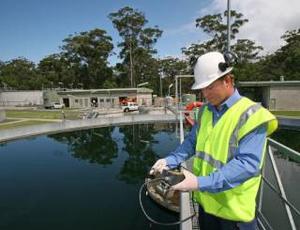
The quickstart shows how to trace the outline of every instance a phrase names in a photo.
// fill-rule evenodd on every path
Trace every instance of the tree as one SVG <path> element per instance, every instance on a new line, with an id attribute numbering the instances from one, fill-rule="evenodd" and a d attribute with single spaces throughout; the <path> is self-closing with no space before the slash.
<path id="1" fill-rule="evenodd" d="M 256 46 L 254 42 L 250 40 L 246 39 L 238 39 L 236 43 L 232 48 L 232 51 L 237 54 L 238 54 L 238 63 L 234 66 L 237 68 L 234 68 L 233 72 L 236 77 L 237 82 L 238 81 L 245 81 L 249 80 L 253 81 L 257 81 L 259 80 L 261 75 L 260 73 L 262 66 L 261 66 L 258 61 L 262 58 L 258 56 L 259 52 L 260 51 L 264 48 L 260 46 Z"/>
<path id="2" fill-rule="evenodd" d="M 163 75 L 162 84 L 162 89 L 163 95 L 166 95 L 168 91 L 168 87 L 175 82 L 175 77 L 176 75 L 187 74 L 192 74 L 192 71 L 187 60 L 181 60 L 177 58 L 171 57 L 166 57 L 168 58 L 160 59 L 159 61 L 160 71 Z M 183 87 L 187 93 L 190 87 L 190 86 L 185 84 L 183 85 L 187 87 Z M 183 79 L 181 80 L 185 81 L 188 79 Z"/>
<path id="3" fill-rule="evenodd" d="M 128 156 L 121 168 L 119 175 L 117 176 L 119 180 L 124 181 L 131 184 L 137 183 L 144 179 L 145 175 L 155 160 L 156 156 L 152 149 L 152 142 L 154 142 L 154 136 L 157 131 L 153 125 L 144 125 L 140 125 L 124 126 L 120 127 L 120 131 L 123 135 L 123 140 L 124 146 L 123 151 L 127 152 Z"/>
<path id="4" fill-rule="evenodd" d="M 44 87 L 49 88 L 66 87 L 70 87 L 70 83 L 74 85 L 71 85 L 75 87 L 80 85 L 79 79 L 76 79 L 76 74 L 75 69 L 67 58 L 61 53 L 62 54 L 53 54 L 41 60 L 38 65 L 38 70 L 40 74 L 44 79 Z"/>
<path id="5" fill-rule="evenodd" d="M 103 87 L 103 84 L 112 77 L 112 69 L 108 65 L 108 58 L 112 53 L 113 48 L 112 39 L 104 30 L 99 29 L 96 29 L 85 32 L 82 32 L 78 34 L 72 35 L 67 38 L 63 40 L 64 44 L 62 47 L 64 57 L 67 59 L 76 75 L 77 82 L 83 83 L 85 88 L 99 88 Z"/>
<path id="6" fill-rule="evenodd" d="M 196 61 L 197 57 L 198 57 L 210 51 L 215 51 L 215 49 L 213 47 L 213 40 L 212 40 L 197 44 L 192 44 L 188 47 L 183 47 L 182 49 L 182 53 L 188 57 L 189 59 L 190 64 L 193 66 Z"/>
<path id="7" fill-rule="evenodd" d="M 286 80 L 300 80 L 300 68 L 298 63 L 300 63 L 300 29 L 296 30 L 288 31 L 282 36 L 286 43 L 274 53 L 266 56 L 262 58 L 257 62 L 247 64 L 242 66 L 235 69 L 236 74 L 240 80 L 246 80 L 246 75 L 251 76 L 251 80 L 261 80 L 265 81 L 272 80 L 279 80 L 280 76 L 284 76 Z"/>
<path id="8" fill-rule="evenodd" d="M 90 162 L 91 163 L 96 163 L 103 166 L 112 164 L 114 159 L 118 156 L 118 147 L 116 143 L 112 137 L 112 133 L 115 127 L 109 127 L 105 128 L 93 129 L 82 131 L 78 131 L 60 134 L 49 135 L 49 137 L 64 144 L 68 145 L 69 152 L 71 153 L 73 157 Z"/>
<path id="9" fill-rule="evenodd" d="M 212 51 L 216 51 L 225 52 L 227 44 L 227 25 L 225 22 L 225 18 L 227 15 L 227 11 L 225 11 L 222 16 L 221 14 L 209 15 L 196 19 L 196 27 L 201 29 L 210 36 L 209 40 L 199 44 L 193 44 L 189 47 L 181 49 L 183 53 L 190 58 L 192 64 L 194 63 L 197 57 L 207 52 Z M 257 60 L 258 54 L 263 48 L 260 46 L 256 46 L 254 42 L 250 40 L 246 39 L 238 39 L 235 44 L 232 45 L 231 49 L 240 57 L 242 62 L 245 63 L 251 61 Z M 244 19 L 242 14 L 232 10 L 231 13 L 231 39 L 234 40 L 239 32 L 240 27 L 247 23 L 249 19 Z"/>
<path id="10" fill-rule="evenodd" d="M 41 89 L 43 84 L 42 79 L 37 73 L 34 63 L 24 58 L 17 58 L 4 63 L 2 66 L 0 76 L 2 84 L 12 89 L 25 90 L 32 89 L 30 90 L 37 89 Z"/>
<path id="11" fill-rule="evenodd" d="M 248 39 L 238 39 L 236 43 L 233 45 L 232 50 L 232 51 L 238 55 L 238 62 L 241 64 L 252 62 L 259 60 L 260 57 L 258 56 L 259 52 L 263 50 L 263 48 L 264 47 L 255 45 L 255 42 L 252 41 Z"/>
<path id="12" fill-rule="evenodd" d="M 227 24 L 224 23 L 224 18 L 227 17 L 228 12 L 224 11 L 223 18 L 221 14 L 209 15 L 196 19 L 196 27 L 200 28 L 209 35 L 211 36 L 213 43 L 212 41 L 211 45 L 214 50 L 218 50 L 222 52 L 224 52 L 226 48 L 227 34 Z M 239 32 L 239 28 L 245 23 L 248 22 L 248 19 L 243 19 L 243 14 L 239 13 L 234 10 L 230 10 L 231 16 L 231 20 L 233 21 L 231 24 L 231 30 L 230 37 L 231 39 L 235 39 L 235 35 Z"/>
<path id="13" fill-rule="evenodd" d="M 126 75 L 130 83 L 130 87 L 135 87 L 137 83 L 147 79 L 151 80 L 154 76 L 158 77 L 158 71 L 153 68 L 155 66 L 155 62 L 152 58 L 152 55 L 156 53 L 154 46 L 158 39 L 162 35 L 162 31 L 156 26 L 153 28 L 149 27 L 145 28 L 145 26 L 148 22 L 145 17 L 143 13 L 126 6 L 116 12 L 110 13 L 108 17 L 112 21 L 113 25 L 118 31 L 123 40 L 118 45 L 121 49 L 119 56 L 124 61 L 120 64 L 123 66 L 118 66 L 118 69 L 122 71 L 122 76 Z M 154 66 L 148 66 L 142 69 L 141 66 L 144 66 L 145 62 L 148 64 L 153 64 Z M 155 70 L 149 74 L 149 69 Z"/>
<path id="14" fill-rule="evenodd" d="M 269 66 L 272 65 L 278 72 L 276 77 L 281 76 L 285 76 L 287 80 L 299 80 L 300 78 L 300 64 L 299 66 L 300 60 L 300 29 L 298 29 L 296 30 L 287 31 L 282 37 L 286 43 L 286 44 L 276 51 L 274 56 L 273 57 L 272 56 L 270 61 Z"/>

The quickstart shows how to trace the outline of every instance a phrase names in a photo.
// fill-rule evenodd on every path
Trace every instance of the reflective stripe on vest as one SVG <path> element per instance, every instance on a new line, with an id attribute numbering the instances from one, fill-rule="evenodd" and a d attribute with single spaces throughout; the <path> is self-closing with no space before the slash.
<path id="1" fill-rule="evenodd" d="M 239 122 L 233 132 L 230 138 L 229 143 L 228 155 L 227 162 L 228 162 L 232 159 L 233 159 L 234 154 L 237 149 L 238 141 L 238 133 L 239 129 L 243 126 L 251 115 L 258 111 L 261 107 L 261 105 L 257 103 L 249 107 L 241 116 Z"/>
<path id="2" fill-rule="evenodd" d="M 204 152 L 199 152 L 197 150 L 195 156 L 202 159 L 204 161 L 205 161 L 217 169 L 220 169 L 224 164 L 222 162 L 215 159 L 210 155 Z"/>

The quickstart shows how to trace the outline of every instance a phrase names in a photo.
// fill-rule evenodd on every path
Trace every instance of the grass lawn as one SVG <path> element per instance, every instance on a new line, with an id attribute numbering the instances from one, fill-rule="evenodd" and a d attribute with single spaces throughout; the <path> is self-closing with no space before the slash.
<path id="1" fill-rule="evenodd" d="M 296 116 L 300 117 L 300 111 L 270 111 L 275 115 L 290 116 Z"/>
<path id="2" fill-rule="evenodd" d="M 28 109 L 24 110 L 7 110 L 5 111 L 6 115 L 6 120 L 0 123 L 0 130 L 2 130 L 20 127 L 34 125 L 42 124 L 51 122 L 55 122 L 55 120 L 62 120 L 63 118 L 62 110 L 37 110 Z M 75 110 L 72 110 L 64 109 L 65 119 L 72 120 L 80 119 L 80 112 Z M 33 119 L 31 120 L 22 120 L 22 118 Z M 45 119 L 43 120 L 37 120 L 39 119 Z"/>
<path id="3" fill-rule="evenodd" d="M 52 121 L 46 122 L 48 121 L 44 121 L 28 120 L 23 120 L 25 121 L 21 121 L 16 123 L 12 123 L 4 122 L 0 123 L 0 130 L 3 130 L 8 129 L 21 127 L 33 125 L 42 124 L 51 122 Z"/>
<path id="4" fill-rule="evenodd" d="M 60 110 L 47 110 L 43 111 L 39 110 L 6 110 L 6 117 L 13 118 L 30 118 L 49 119 L 61 119 L 63 118 L 62 111 Z M 80 119 L 80 112 L 72 110 L 64 110 L 65 115 L 65 119 L 73 120 L 78 119 Z"/>

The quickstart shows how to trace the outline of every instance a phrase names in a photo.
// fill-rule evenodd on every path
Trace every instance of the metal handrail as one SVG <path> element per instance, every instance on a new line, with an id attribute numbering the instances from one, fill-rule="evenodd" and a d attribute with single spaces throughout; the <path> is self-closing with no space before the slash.
<path id="1" fill-rule="evenodd" d="M 272 164 L 273 170 L 275 174 L 276 178 L 280 191 L 281 194 L 283 198 L 287 199 L 286 195 L 285 190 L 282 183 L 278 170 L 276 163 L 274 159 L 273 152 L 270 145 L 268 145 L 268 153 L 270 157 Z M 296 226 L 289 206 L 285 203 L 285 206 L 286 210 L 289 220 L 292 230 L 296 230 Z"/>
<path id="2" fill-rule="evenodd" d="M 262 177 L 263 181 L 270 187 L 268 188 L 272 188 L 270 189 L 274 191 L 273 192 L 277 193 L 278 197 L 287 205 L 300 217 L 300 212 L 293 204 L 280 194 L 279 190 L 278 192 L 277 190 L 271 182 L 264 177 Z"/>
<path id="3" fill-rule="evenodd" d="M 284 154 L 288 156 L 292 159 L 299 163 L 300 163 L 300 153 L 280 143 L 270 138 L 268 138 L 268 144 L 279 151 L 279 152 Z"/>
<path id="4" fill-rule="evenodd" d="M 180 204 L 181 202 L 180 209 L 180 220 L 182 220 L 189 216 L 191 216 L 190 208 L 188 204 L 188 209 L 186 205 L 182 205 L 188 203 L 190 203 L 190 197 L 188 192 L 181 192 L 180 195 Z M 179 114 L 180 128 L 180 142 L 181 144 L 184 140 L 183 120 L 183 115 L 181 111 Z M 192 220 L 190 219 L 180 224 L 180 229 L 183 230 L 187 230 L 192 229 Z M 185 164 L 184 166 L 186 166 Z"/>
<path id="5" fill-rule="evenodd" d="M 295 223 L 291 210 L 292 209 L 299 217 L 300 215 L 300 211 L 288 200 L 281 180 L 276 163 L 274 159 L 274 154 L 272 148 L 276 148 L 279 152 L 287 155 L 291 158 L 299 162 L 300 157 L 300 153 L 270 138 L 268 138 L 267 143 L 267 149 L 275 176 L 278 186 L 280 191 L 277 191 L 274 185 L 273 185 L 263 176 L 263 180 L 275 193 L 284 203 L 286 211 L 290 224 L 292 230 L 296 230 L 297 229 Z M 262 214 L 261 211 L 261 202 L 263 198 L 263 190 L 261 187 L 260 192 L 260 203 L 258 208 L 258 212 L 265 218 Z M 270 228 L 269 224 L 266 225 Z M 259 224 L 262 224 L 261 220 Z M 265 228 L 265 226 L 262 227 Z"/>

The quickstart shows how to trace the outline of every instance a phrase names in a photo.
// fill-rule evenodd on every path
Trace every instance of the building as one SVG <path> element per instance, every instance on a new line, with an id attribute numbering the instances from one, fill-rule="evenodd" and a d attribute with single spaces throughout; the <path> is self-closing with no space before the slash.
<path id="1" fill-rule="evenodd" d="M 43 92 L 39 90 L 33 90 L 19 91 L 15 90 L 13 91 L 0 91 L 0 106 L 39 106 L 43 105 Z"/>
<path id="2" fill-rule="evenodd" d="M 153 90 L 146 88 L 117 88 L 115 89 L 90 89 L 92 90 L 74 89 L 71 90 L 67 89 L 46 90 L 24 91 L 0 91 L 0 106 L 47 106 L 52 104 L 56 102 L 64 103 L 66 107 L 73 108 L 88 108 L 92 107 L 105 108 L 109 108 L 118 107 L 123 104 L 127 101 L 131 101 L 136 102 L 140 105 L 151 106 L 152 104 L 152 94 Z"/>
<path id="3" fill-rule="evenodd" d="M 300 111 L 300 81 L 287 81 L 281 80 L 283 81 L 249 81 L 239 82 L 237 85 L 241 94 L 250 98 L 255 101 L 260 102 L 267 108 L 274 111 Z"/>
<path id="4" fill-rule="evenodd" d="M 118 107 L 128 101 L 132 101 L 137 103 L 139 105 L 152 106 L 152 94 L 153 90 L 146 88 L 117 88 L 115 89 L 93 89 L 87 90 L 79 89 L 69 90 L 57 91 L 58 96 L 61 103 L 64 103 L 67 108 L 87 108 L 91 107 L 102 108 L 111 108 Z"/>

